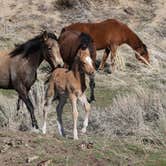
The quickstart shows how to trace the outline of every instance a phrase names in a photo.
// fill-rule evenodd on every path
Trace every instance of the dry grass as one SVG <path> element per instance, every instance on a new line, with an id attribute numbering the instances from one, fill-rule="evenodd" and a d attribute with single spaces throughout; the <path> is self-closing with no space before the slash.
<path id="1" fill-rule="evenodd" d="M 96 103 L 92 104 L 92 110 L 90 122 L 87 135 L 80 135 L 80 141 L 90 142 L 94 142 L 94 148 L 89 151 L 80 151 L 74 147 L 78 144 L 68 139 L 64 140 L 60 137 L 59 138 L 56 123 L 55 104 L 53 104 L 48 116 L 49 117 L 48 126 L 48 136 L 30 136 L 36 143 L 28 149 L 23 148 L 19 153 L 26 155 L 30 153 L 29 149 L 38 148 L 36 152 L 40 159 L 47 158 L 52 158 L 55 165 L 79 165 L 81 162 L 92 165 L 98 164 L 103 165 L 108 165 L 108 163 L 112 165 L 147 165 L 161 165 L 166 163 L 164 159 L 166 140 L 166 104 L 165 100 L 166 84 L 166 76 L 165 29 L 165 0 L 156 1 L 140 0 L 135 1 L 129 0 L 116 0 L 112 1 L 108 0 L 92 0 L 80 1 L 74 0 L 70 1 L 66 0 L 30 1 L 26 1 L 20 3 L 20 1 L 7 0 L 2 4 L 3 8 L 1 11 L 0 22 L 0 50 L 13 48 L 15 43 L 20 43 L 39 33 L 41 29 L 46 28 L 59 34 L 62 27 L 73 22 L 98 21 L 109 18 L 113 18 L 118 19 L 128 24 L 141 38 L 148 47 L 150 54 L 152 69 L 136 61 L 133 51 L 125 45 L 118 49 L 116 64 L 116 71 L 112 74 L 108 74 L 110 60 L 108 59 L 104 72 L 98 72 L 96 75 Z M 16 117 L 16 106 L 17 96 L 14 91 L 1 90 L 0 97 L 0 126 L 6 129 L 14 130 L 15 135 L 11 132 L 11 137 L 16 137 L 18 130 L 28 130 L 32 127 L 28 111 L 24 106 Z M 30 93 L 31 98 L 35 107 L 35 113 L 40 126 L 42 122 L 42 112 L 44 101 L 44 88 L 45 74 L 48 66 L 43 63 L 38 72 L 38 79 L 34 85 Z M 68 135 L 72 135 L 72 127 L 71 106 L 67 104 L 64 110 L 64 125 Z M 84 115 L 81 107 L 79 107 L 80 112 L 78 129 L 81 129 Z M 28 133 L 19 133 L 23 139 L 26 139 Z M 97 53 L 100 60 L 103 52 L 103 51 Z M 59 149 L 58 153 L 54 148 L 55 145 Z M 57 159 L 49 154 L 56 154 Z M 24 161 L 20 158 L 21 164 L 24 165 Z M 43 147 L 44 150 L 39 149 Z M 57 154 L 64 154 L 64 156 Z"/>

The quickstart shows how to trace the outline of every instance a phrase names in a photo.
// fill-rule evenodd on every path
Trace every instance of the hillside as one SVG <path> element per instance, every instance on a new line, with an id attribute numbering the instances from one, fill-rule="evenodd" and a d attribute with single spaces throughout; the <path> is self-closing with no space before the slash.
<path id="1" fill-rule="evenodd" d="M 71 140 L 73 124 L 70 104 L 66 104 L 64 112 L 64 125 L 68 138 L 61 138 L 58 133 L 55 110 L 56 102 L 53 104 L 48 116 L 48 131 L 47 135 L 32 133 L 30 119 L 28 112 L 24 105 L 17 116 L 16 108 L 17 96 L 16 92 L 9 90 L 0 90 L 0 165 L 3 166 L 41 165 L 40 162 L 44 161 L 45 165 L 67 165 L 71 166 L 98 165 L 105 166 L 110 165 L 121 166 L 128 165 L 166 166 L 166 50 L 166 1 L 164 0 L 105 0 L 48 0 L 1 0 L 0 5 L 0 50 L 9 50 L 13 49 L 15 44 L 21 43 L 40 33 L 44 29 L 52 31 L 58 36 L 63 27 L 74 22 L 99 22 L 105 19 L 114 18 L 126 23 L 144 42 L 147 46 L 150 53 L 150 57 L 152 68 L 148 67 L 136 60 L 133 50 L 127 45 L 121 46 L 118 50 L 118 55 L 116 61 L 116 71 L 112 74 L 109 73 L 110 58 L 108 60 L 105 69 L 96 73 L 96 86 L 95 90 L 96 102 L 92 104 L 91 116 L 87 134 L 83 135 L 79 132 L 80 139 L 76 141 Z M 44 82 L 49 69 L 47 62 L 42 63 L 38 71 L 38 79 L 32 89 L 30 95 L 36 109 L 36 116 L 41 128 L 42 125 L 42 112 L 44 96 Z M 84 115 L 80 106 L 78 128 L 81 129 Z M 99 62 L 101 58 L 103 51 L 97 51 L 97 58 Z M 89 88 L 87 94 L 89 97 Z"/>

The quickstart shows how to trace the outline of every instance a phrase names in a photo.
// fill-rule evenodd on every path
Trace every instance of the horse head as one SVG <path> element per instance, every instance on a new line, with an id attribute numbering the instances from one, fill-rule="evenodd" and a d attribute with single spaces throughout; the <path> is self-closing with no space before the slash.
<path id="1" fill-rule="evenodd" d="M 78 51 L 77 56 L 79 58 L 80 64 L 81 67 L 84 72 L 88 75 L 93 75 L 95 73 L 95 69 L 93 63 L 93 62 L 90 55 L 90 51 L 86 44 L 85 44 L 83 45 L 82 45 Z"/>
<path id="2" fill-rule="evenodd" d="M 63 66 L 64 63 L 59 51 L 58 43 L 57 42 L 57 38 L 55 34 L 51 33 L 47 33 L 47 31 L 44 31 L 42 34 L 42 39 L 44 43 L 44 59 L 50 64 L 52 68 L 54 68 L 58 65 Z"/>
<path id="3" fill-rule="evenodd" d="M 135 54 L 136 58 L 143 63 L 147 65 L 149 65 L 150 64 L 149 55 L 147 48 L 145 44 L 142 44 L 141 47 L 137 48 Z"/>

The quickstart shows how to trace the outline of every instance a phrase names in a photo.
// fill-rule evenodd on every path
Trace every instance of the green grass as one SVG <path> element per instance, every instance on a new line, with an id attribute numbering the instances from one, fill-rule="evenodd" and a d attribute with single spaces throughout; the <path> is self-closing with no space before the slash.
<path id="1" fill-rule="evenodd" d="M 114 98 L 118 95 L 123 95 L 127 93 L 127 94 L 131 92 L 131 89 L 129 89 L 126 87 L 122 87 L 118 88 L 110 89 L 106 87 L 97 87 L 95 90 L 95 94 L 96 102 L 93 104 L 97 107 L 105 107 L 110 106 Z M 88 87 L 87 93 L 87 97 L 91 96 L 89 94 L 89 89 Z"/>
<path id="2" fill-rule="evenodd" d="M 152 152 L 150 153 L 148 158 L 147 159 L 145 163 L 145 166 L 166 166 L 166 149 L 164 150 L 163 150 L 156 152 Z"/>
<path id="3" fill-rule="evenodd" d="M 0 94 L 4 95 L 4 96 L 12 98 L 16 95 L 17 95 L 16 91 L 14 90 L 12 90 L 0 89 Z"/>

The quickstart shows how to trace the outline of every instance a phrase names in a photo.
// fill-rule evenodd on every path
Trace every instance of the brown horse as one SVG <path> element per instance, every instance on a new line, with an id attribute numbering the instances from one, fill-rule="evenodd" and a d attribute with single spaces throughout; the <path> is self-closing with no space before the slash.
<path id="1" fill-rule="evenodd" d="M 58 55 L 56 50 L 57 46 L 56 36 L 51 33 L 47 33 L 45 30 L 45 32 L 38 36 L 22 44 L 15 48 L 12 52 L 8 53 L 6 52 L 0 53 L 0 88 L 7 89 L 14 89 L 18 92 L 19 98 L 23 100 L 30 114 L 32 122 L 32 127 L 34 127 L 38 130 L 38 126 L 34 113 L 34 108 L 32 103 L 29 98 L 28 93 L 31 87 L 34 83 L 36 79 L 37 75 L 37 69 L 41 63 L 44 59 L 53 67 L 51 68 L 55 68 L 56 64 L 57 63 L 62 65 L 63 61 L 59 53 Z"/>
<path id="2" fill-rule="evenodd" d="M 64 63 L 68 65 L 69 69 L 71 68 L 75 58 L 77 52 L 79 48 L 82 43 L 87 43 L 90 51 L 90 55 L 93 61 L 94 62 L 95 62 L 96 58 L 96 49 L 95 49 L 93 41 L 89 35 L 84 33 L 73 31 L 67 31 L 63 33 L 62 32 L 58 39 L 59 47 L 61 55 L 63 59 Z M 89 85 L 91 90 L 90 98 L 90 102 L 91 101 L 95 100 L 94 93 L 95 84 L 94 80 L 94 76 L 90 76 L 90 81 Z M 92 64 L 95 65 L 94 63 Z"/>
<path id="3" fill-rule="evenodd" d="M 49 80 L 49 85 L 46 94 L 46 101 L 45 106 L 43 112 L 44 122 L 43 129 L 43 133 L 46 133 L 46 126 L 47 112 L 51 103 L 53 98 L 56 96 L 59 100 L 59 102 L 56 108 L 57 114 L 57 120 L 59 131 L 62 136 L 65 136 L 62 119 L 62 112 L 68 96 L 72 105 L 74 124 L 74 128 L 73 132 L 74 136 L 74 139 L 78 139 L 77 128 L 77 120 L 78 116 L 77 105 L 77 100 L 79 100 L 82 104 L 84 108 L 86 113 L 85 118 L 83 125 L 82 132 L 85 133 L 88 125 L 88 121 L 90 110 L 90 105 L 87 100 L 85 93 L 86 88 L 85 75 L 85 74 L 92 75 L 94 74 L 95 70 L 94 65 L 93 67 L 93 62 L 90 56 L 90 51 L 87 43 L 82 42 L 81 46 L 79 46 L 70 70 L 63 68 L 58 68 L 54 70 Z"/>
<path id="4" fill-rule="evenodd" d="M 118 47 L 119 46 L 123 44 L 128 44 L 135 52 L 136 58 L 142 62 L 146 64 L 150 64 L 149 58 L 149 54 L 146 46 L 134 32 L 125 24 L 114 19 L 109 19 L 102 22 L 96 23 L 78 23 L 72 24 L 62 29 L 61 33 L 65 32 L 67 30 L 72 30 L 77 31 L 84 32 L 90 35 L 94 41 L 97 50 L 105 49 L 105 50 L 99 69 L 103 69 L 110 52 L 110 50 L 112 54 L 111 57 L 111 62 L 112 72 L 114 69 L 116 51 Z"/>

